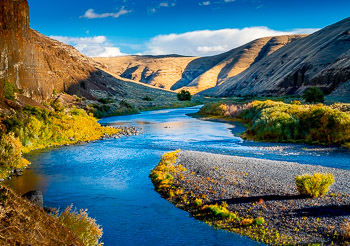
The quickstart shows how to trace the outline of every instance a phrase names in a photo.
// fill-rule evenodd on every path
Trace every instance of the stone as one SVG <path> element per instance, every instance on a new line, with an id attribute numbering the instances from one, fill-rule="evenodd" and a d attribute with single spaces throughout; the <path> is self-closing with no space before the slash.
<path id="1" fill-rule="evenodd" d="M 21 196 L 31 202 L 35 205 L 39 207 L 43 207 L 43 195 L 41 191 L 33 190 L 28 192 Z"/>

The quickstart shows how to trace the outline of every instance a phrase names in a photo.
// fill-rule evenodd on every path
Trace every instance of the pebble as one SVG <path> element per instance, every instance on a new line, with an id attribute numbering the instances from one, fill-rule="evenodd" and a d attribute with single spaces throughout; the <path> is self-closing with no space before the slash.
<path id="1" fill-rule="evenodd" d="M 317 242 L 324 244 L 331 244 L 335 231 L 339 232 L 345 220 L 350 221 L 350 171 L 314 165 L 309 165 L 283 161 L 278 161 L 207 153 L 194 151 L 181 151 L 177 163 L 182 165 L 187 169 L 186 173 L 191 175 L 187 175 L 186 181 L 177 180 L 184 185 L 186 190 L 192 190 L 196 194 L 207 194 L 211 203 L 227 202 L 231 211 L 237 211 L 241 216 L 264 217 L 270 229 L 277 229 L 281 235 L 290 236 L 296 240 L 291 243 L 300 243 L 305 244 Z M 336 182 L 331 186 L 329 194 L 319 198 L 306 198 L 299 195 L 294 182 L 295 176 L 313 172 L 328 173 L 333 173 Z"/>

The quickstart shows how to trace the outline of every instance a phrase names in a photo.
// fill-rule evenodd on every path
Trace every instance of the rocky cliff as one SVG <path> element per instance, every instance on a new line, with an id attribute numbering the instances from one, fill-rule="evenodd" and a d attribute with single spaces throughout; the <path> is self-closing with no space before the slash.
<path id="1" fill-rule="evenodd" d="M 103 64 L 111 71 L 123 77 L 163 88 L 174 90 L 185 89 L 195 93 L 218 85 L 225 79 L 237 75 L 264 57 L 272 53 L 287 44 L 297 39 L 304 37 L 306 35 L 291 35 L 289 36 L 268 37 L 255 40 L 247 44 L 219 55 L 207 57 L 187 57 L 170 55 L 168 56 L 131 56 L 107 58 L 94 58 L 94 60 Z"/>
<path id="2" fill-rule="evenodd" d="M 302 94 L 304 90 L 312 86 L 320 87 L 326 94 L 337 90 L 338 96 L 347 94 L 342 85 L 350 80 L 350 17 L 339 22 L 324 28 L 319 31 L 304 38 L 293 42 L 287 45 L 268 56 L 262 59 L 243 72 L 236 76 L 225 80 L 218 87 L 202 92 L 203 94 L 219 96 L 248 95 L 246 94 L 265 95 L 277 95 Z"/>
<path id="3" fill-rule="evenodd" d="M 1 35 L 0 44 L 0 82 L 5 79 L 14 84 L 23 91 L 23 95 L 31 98 L 37 101 L 43 101 L 50 97 L 54 89 L 60 92 L 67 92 L 71 94 L 75 94 L 91 99 L 99 98 L 101 96 L 113 96 L 122 99 L 127 98 L 142 99 L 144 88 L 147 94 L 154 94 L 154 98 L 159 94 L 175 99 L 176 95 L 173 93 L 151 88 L 136 84 L 129 80 L 112 76 L 106 71 L 102 65 L 81 54 L 73 47 L 49 38 L 30 28 L 29 15 L 29 8 L 26 0 L 1 0 L 0 5 L 0 31 Z M 0 87 L 0 96 L 3 95 L 3 81 Z M 134 95 L 130 92 L 134 90 L 139 91 L 139 95 Z"/>

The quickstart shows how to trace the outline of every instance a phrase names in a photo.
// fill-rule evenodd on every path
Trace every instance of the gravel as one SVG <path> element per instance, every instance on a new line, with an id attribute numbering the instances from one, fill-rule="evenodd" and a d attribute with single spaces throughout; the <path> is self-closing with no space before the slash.
<path id="1" fill-rule="evenodd" d="M 278 230 L 280 234 L 290 238 L 288 242 L 297 243 L 309 243 L 320 242 L 324 244 L 330 244 L 339 238 L 333 236 L 341 233 L 343 222 L 350 220 L 350 171 L 313 165 L 308 165 L 296 163 L 214 154 L 191 151 L 181 151 L 177 163 L 183 165 L 187 170 L 186 180 L 181 181 L 187 190 L 191 190 L 196 194 L 208 194 L 211 203 L 226 201 L 229 205 L 229 209 L 237 212 L 243 216 L 254 217 L 263 216 L 267 222 L 268 227 Z M 313 172 L 333 173 L 335 182 L 326 196 L 312 199 L 299 196 L 294 183 L 295 176 Z"/>

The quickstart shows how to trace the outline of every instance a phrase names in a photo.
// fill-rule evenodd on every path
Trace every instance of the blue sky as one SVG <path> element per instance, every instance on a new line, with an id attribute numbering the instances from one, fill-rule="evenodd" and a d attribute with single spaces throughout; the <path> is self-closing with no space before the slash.
<path id="1" fill-rule="evenodd" d="M 68 0 L 53 1 L 41 0 L 28 0 L 30 9 L 31 27 L 46 35 L 75 46 L 80 51 L 89 56 L 114 56 L 128 54 L 152 54 L 156 55 L 172 53 L 201 56 L 217 54 L 236 47 L 259 37 L 295 33 L 311 33 L 318 29 L 349 17 L 350 0 L 335 0 L 331 1 L 319 0 L 180 0 L 152 0 L 148 1 L 136 0 Z"/>

